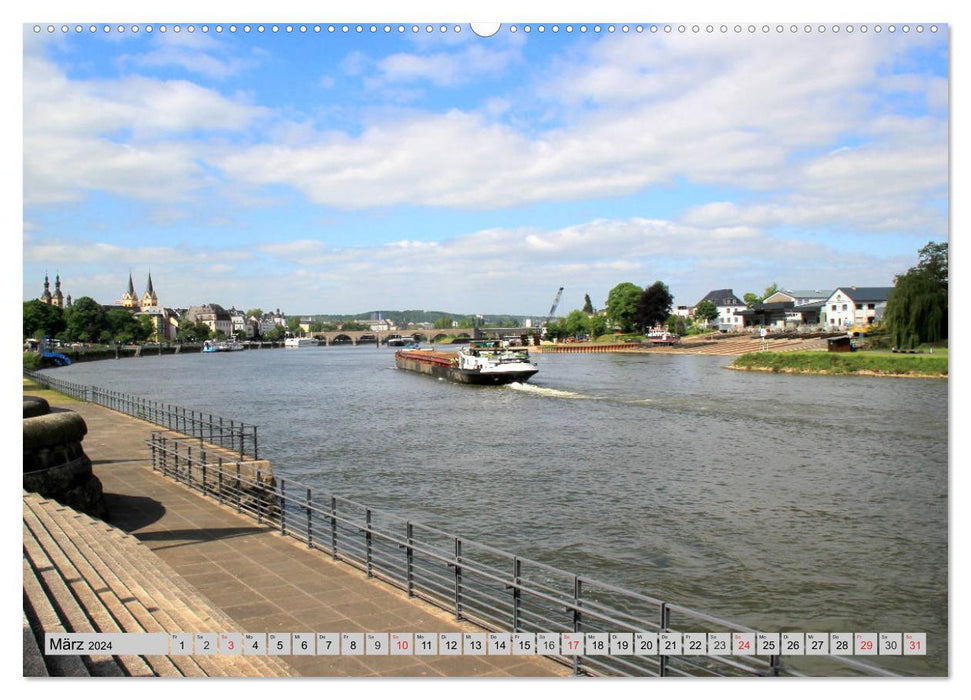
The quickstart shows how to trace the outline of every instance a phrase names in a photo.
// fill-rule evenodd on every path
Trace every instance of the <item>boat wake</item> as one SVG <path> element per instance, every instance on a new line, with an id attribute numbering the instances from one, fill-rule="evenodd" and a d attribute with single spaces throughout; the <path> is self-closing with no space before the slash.
<path id="1" fill-rule="evenodd" d="M 595 399 L 593 397 L 578 393 L 564 390 L 559 390 L 547 387 L 537 386 L 532 384 L 517 382 L 513 382 L 504 386 L 511 389 L 539 396 L 544 396 L 553 398 L 574 399 Z"/>

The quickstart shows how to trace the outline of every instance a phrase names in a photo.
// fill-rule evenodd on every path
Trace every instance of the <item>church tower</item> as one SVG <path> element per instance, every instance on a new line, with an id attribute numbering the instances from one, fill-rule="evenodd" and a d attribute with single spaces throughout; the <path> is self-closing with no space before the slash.
<path id="1" fill-rule="evenodd" d="M 45 272 L 44 290 L 40 298 L 41 301 L 46 304 L 52 304 L 52 296 L 49 287 L 50 287 L 48 275 Z"/>
<path id="2" fill-rule="evenodd" d="M 140 308 L 143 312 L 146 308 L 151 307 L 158 306 L 158 298 L 155 292 L 150 272 L 149 271 L 146 291 L 144 293 L 141 298 L 140 304 Z"/>
<path id="3" fill-rule="evenodd" d="M 131 274 L 130 272 L 127 290 L 122 297 L 120 305 L 127 308 L 133 308 L 138 306 L 138 298 L 136 295 Z"/>
<path id="4" fill-rule="evenodd" d="M 55 291 L 51 303 L 55 306 L 63 308 L 64 306 L 64 296 L 61 290 L 61 285 L 59 276 L 58 272 L 56 276 L 55 287 Z"/>

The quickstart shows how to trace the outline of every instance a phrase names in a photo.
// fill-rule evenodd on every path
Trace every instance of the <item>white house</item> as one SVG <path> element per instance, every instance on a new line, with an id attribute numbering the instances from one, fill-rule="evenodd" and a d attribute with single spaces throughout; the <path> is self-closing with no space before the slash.
<path id="1" fill-rule="evenodd" d="M 825 301 L 833 294 L 834 290 L 796 290 L 782 289 L 767 297 L 763 301 L 763 303 L 768 303 L 792 301 L 796 307 Z"/>
<path id="2" fill-rule="evenodd" d="M 694 306 L 693 315 L 696 311 L 698 304 L 704 301 L 711 301 L 717 307 L 719 316 L 709 324 L 726 331 L 738 331 L 743 329 L 744 319 L 739 313 L 747 308 L 746 304 L 734 294 L 731 289 L 712 290 Z"/>
<path id="3" fill-rule="evenodd" d="M 836 289 L 825 302 L 821 314 L 820 322 L 832 329 L 848 329 L 855 326 L 865 327 L 882 318 L 888 297 L 894 287 L 859 287 L 851 286 Z"/>

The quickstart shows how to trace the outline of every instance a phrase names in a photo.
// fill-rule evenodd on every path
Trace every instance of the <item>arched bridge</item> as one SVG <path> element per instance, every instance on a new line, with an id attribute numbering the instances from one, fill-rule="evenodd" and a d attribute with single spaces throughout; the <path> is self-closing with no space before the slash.
<path id="1" fill-rule="evenodd" d="M 324 341 L 326 345 L 353 344 L 374 344 L 383 345 L 398 339 L 428 343 L 434 342 L 438 339 L 446 337 L 454 337 L 462 339 L 489 338 L 499 336 L 520 336 L 524 334 L 531 335 L 539 330 L 532 328 L 491 328 L 487 329 L 465 328 L 445 329 L 373 331 L 369 330 L 357 331 L 342 330 L 313 332 L 309 336 Z"/>

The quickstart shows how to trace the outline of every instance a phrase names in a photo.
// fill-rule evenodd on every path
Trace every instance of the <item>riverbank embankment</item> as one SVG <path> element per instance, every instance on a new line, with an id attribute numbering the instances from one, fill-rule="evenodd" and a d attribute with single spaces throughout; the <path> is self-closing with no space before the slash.
<path id="1" fill-rule="evenodd" d="M 482 632 L 467 622 L 457 622 L 452 615 L 408 596 L 352 567 L 331 560 L 295 540 L 281 536 L 277 529 L 258 523 L 151 470 L 150 452 L 145 442 L 158 427 L 91 403 L 69 402 L 89 426 L 84 447 L 104 488 L 109 522 L 138 539 L 245 632 L 359 632 L 382 631 Z M 352 677 L 371 676 L 435 677 L 522 676 L 568 676 L 570 669 L 543 658 L 511 656 L 377 656 L 373 655 L 309 656 L 281 656 L 296 673 L 306 676 Z M 55 392 L 44 392 L 55 404 L 57 400 Z"/>
<path id="2" fill-rule="evenodd" d="M 878 351 L 861 351 L 850 353 L 814 352 L 755 352 L 741 355 L 727 368 L 748 371 L 834 375 L 851 375 L 948 379 L 948 360 L 946 351 L 932 354 L 901 354 Z"/>
<path id="3" fill-rule="evenodd" d="M 737 335 L 707 334 L 709 335 L 687 337 L 671 345 L 665 345 L 645 343 L 568 343 L 546 344 L 528 347 L 528 351 L 543 354 L 632 353 L 689 354 L 727 356 L 736 356 L 757 351 L 766 347 L 775 352 L 787 352 L 826 349 L 826 337 L 801 338 L 797 337 L 784 337 L 770 338 L 765 341 L 758 337 L 747 334 Z"/>

